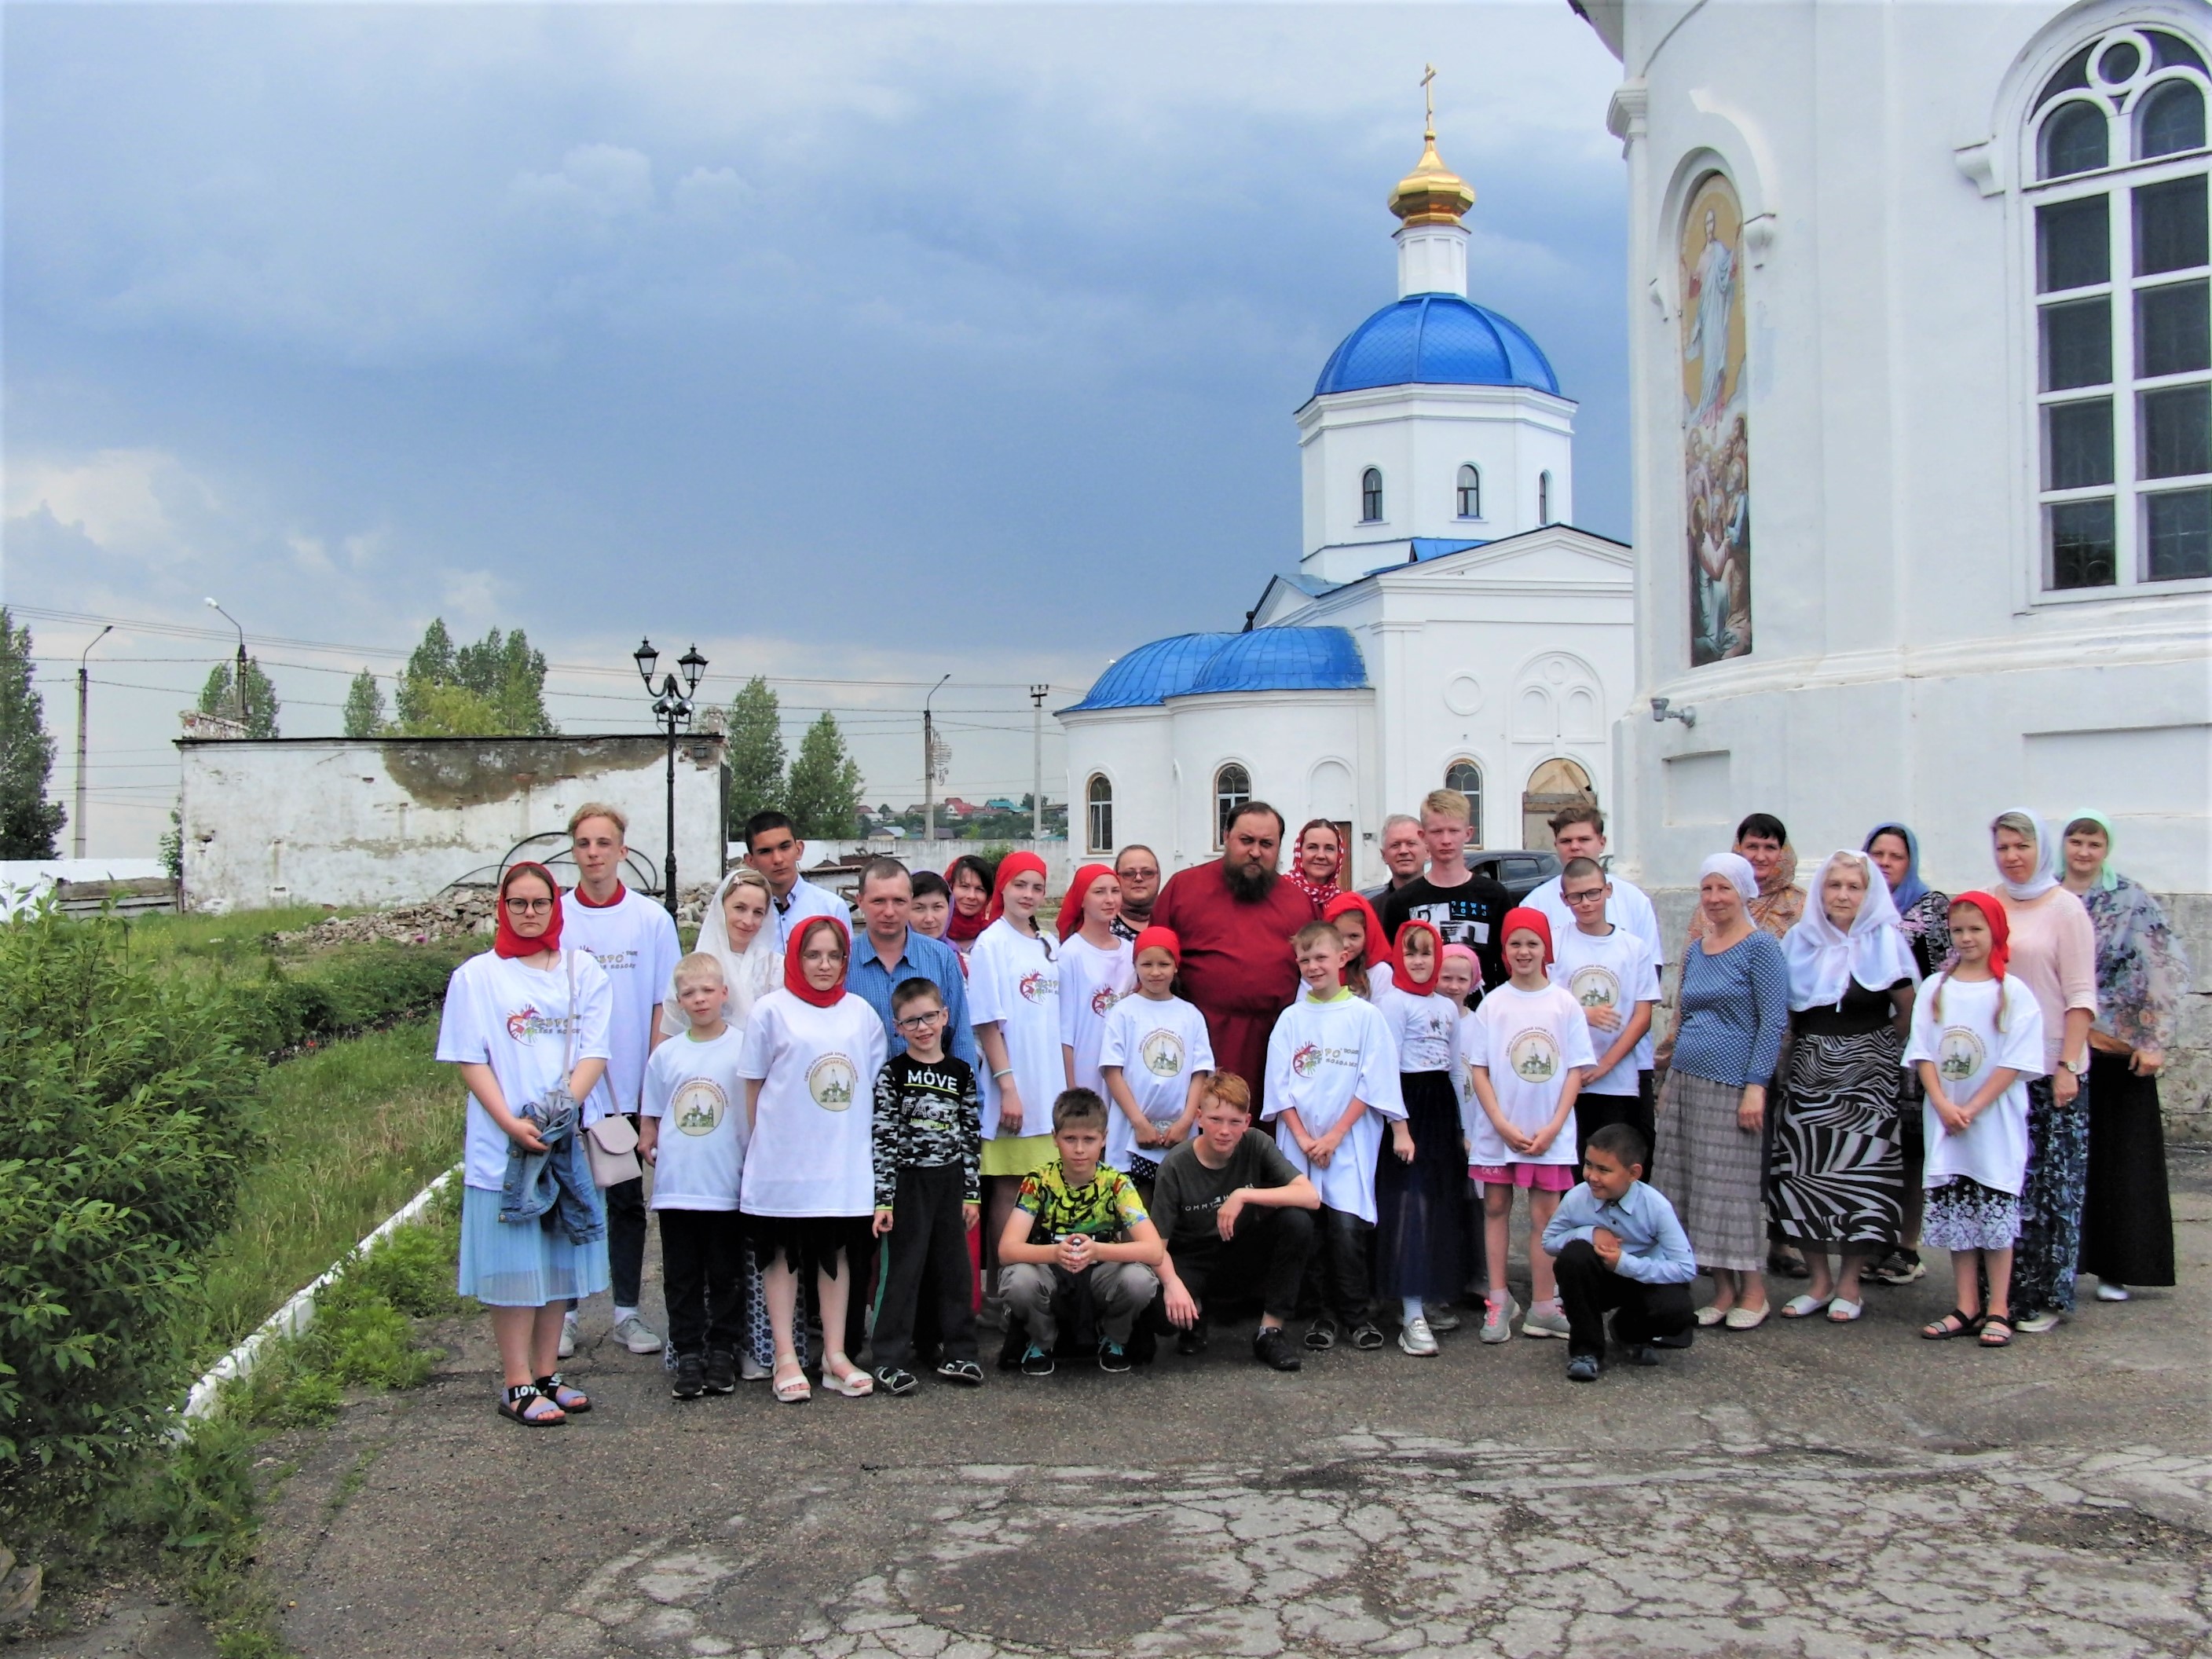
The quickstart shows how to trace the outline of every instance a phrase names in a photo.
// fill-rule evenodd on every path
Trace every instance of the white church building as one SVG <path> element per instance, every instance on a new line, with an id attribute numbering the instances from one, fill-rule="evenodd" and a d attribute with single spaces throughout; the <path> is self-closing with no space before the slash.
<path id="1" fill-rule="evenodd" d="M 1143 645 L 1113 662 L 1079 702 L 1058 712 L 1067 737 L 1072 841 L 1086 854 L 1143 842 L 1172 870 L 1212 857 L 1232 806 L 1257 795 L 1298 823 L 1318 817 L 1344 826 L 1358 882 L 1380 881 L 1379 822 L 1444 785 L 1467 793 L 1485 846 L 1549 845 L 1541 821 L 1565 800 L 1601 798 L 1611 789 L 1615 725 L 1635 686 L 1633 558 L 1626 546 L 1572 527 L 1574 402 L 1564 396 L 1544 352 L 1520 327 L 1468 297 L 1468 213 L 1474 194 L 1438 157 L 1432 125 L 1418 166 L 1392 192 L 1400 295 L 1356 327 L 1330 356 L 1296 419 L 1301 450 L 1304 553 L 1297 568 L 1270 578 L 1239 631 L 1187 633 Z"/>

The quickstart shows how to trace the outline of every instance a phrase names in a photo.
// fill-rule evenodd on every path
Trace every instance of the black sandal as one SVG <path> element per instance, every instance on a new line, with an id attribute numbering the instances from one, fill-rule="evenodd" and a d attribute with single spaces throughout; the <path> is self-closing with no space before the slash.
<path id="1" fill-rule="evenodd" d="M 1919 1334 L 1923 1340 L 1945 1340 L 1978 1334 L 1982 1328 L 1985 1316 L 1978 1313 L 1970 1315 L 1964 1310 L 1954 1308 L 1937 1321 L 1921 1328 Z"/>
<path id="2" fill-rule="evenodd" d="M 536 1427 L 560 1426 L 568 1421 L 566 1413 L 534 1383 L 508 1387 L 498 1409 L 501 1415 L 525 1426 Z M 540 1401 L 551 1414 L 547 1415 L 535 1410 Z"/>
<path id="3" fill-rule="evenodd" d="M 557 1408 L 569 1416 L 588 1413 L 592 1407 L 589 1397 L 582 1391 L 566 1386 L 559 1371 L 556 1370 L 537 1379 L 535 1385 L 540 1394 L 550 1399 Z"/>
<path id="4" fill-rule="evenodd" d="M 1990 1349 L 2002 1349 L 2013 1346 L 2014 1332 L 2009 1315 L 1990 1314 L 1984 1316 L 1978 1336 L 1978 1343 L 1981 1347 Z"/>

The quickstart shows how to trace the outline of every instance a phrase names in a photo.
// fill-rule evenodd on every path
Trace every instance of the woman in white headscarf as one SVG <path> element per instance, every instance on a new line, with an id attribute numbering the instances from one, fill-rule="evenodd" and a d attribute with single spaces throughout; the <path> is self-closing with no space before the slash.
<path id="1" fill-rule="evenodd" d="M 1823 864 L 1807 910 L 1782 941 L 1790 975 L 1792 1020 L 1767 1182 L 1769 1211 L 1784 1235 L 1799 1243 L 1809 1269 L 1810 1286 L 1779 1310 L 1785 1318 L 1803 1318 L 1826 1310 L 1830 1322 L 1849 1322 L 1863 1316 L 1860 1273 L 1899 1237 L 1902 1222 L 1901 1058 L 1918 975 L 1887 884 L 1865 853 L 1839 850 Z M 1840 1261 L 1832 1277 L 1831 1252 Z"/>
<path id="2" fill-rule="evenodd" d="M 2034 994 L 2044 1018 L 2045 1075 L 2029 1082 L 2029 1160 L 2020 1201 L 2021 1224 L 2012 1279 L 2012 1327 L 2020 1333 L 2046 1333 L 2073 1310 L 2087 1166 L 2088 1034 L 2098 1011 L 2095 928 L 2081 899 L 2060 884 L 2060 842 L 2049 825 L 2025 809 L 2002 813 L 1990 826 L 1998 877 L 1996 896 L 2005 910 L 2010 934 L 2008 971 Z"/>
<path id="3" fill-rule="evenodd" d="M 715 890 L 702 915 L 696 951 L 714 957 L 722 968 L 726 988 L 724 1018 L 735 1030 L 744 1030 L 755 1000 L 782 983 L 782 955 L 776 945 L 775 927 L 768 925 L 773 895 L 765 876 L 748 866 L 732 870 Z M 689 1030 L 690 1020 L 683 1012 L 672 976 L 662 1000 L 661 1030 L 665 1036 L 680 1036 Z"/>

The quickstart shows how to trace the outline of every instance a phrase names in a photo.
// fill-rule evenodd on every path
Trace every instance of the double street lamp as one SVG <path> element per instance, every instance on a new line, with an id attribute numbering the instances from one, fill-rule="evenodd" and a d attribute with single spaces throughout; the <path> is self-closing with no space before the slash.
<path id="1" fill-rule="evenodd" d="M 708 662 L 693 645 L 678 661 L 684 678 L 680 684 L 676 673 L 668 673 L 657 689 L 653 681 L 659 654 L 648 640 L 643 640 L 633 656 L 647 690 L 656 696 L 651 711 L 666 735 L 666 847 L 664 873 L 665 907 L 672 919 L 678 911 L 677 878 L 675 781 L 676 744 L 679 730 L 690 725 L 694 711 L 693 695 Z"/>

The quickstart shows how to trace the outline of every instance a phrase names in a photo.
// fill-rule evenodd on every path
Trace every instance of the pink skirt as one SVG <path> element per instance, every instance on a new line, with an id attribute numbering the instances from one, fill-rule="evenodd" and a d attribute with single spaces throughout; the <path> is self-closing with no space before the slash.
<path id="1" fill-rule="evenodd" d="M 1515 1163 L 1497 1166 L 1469 1165 L 1469 1178 L 1484 1185 L 1501 1185 L 1559 1194 L 1568 1192 L 1577 1183 L 1577 1176 L 1572 1164 Z"/>

